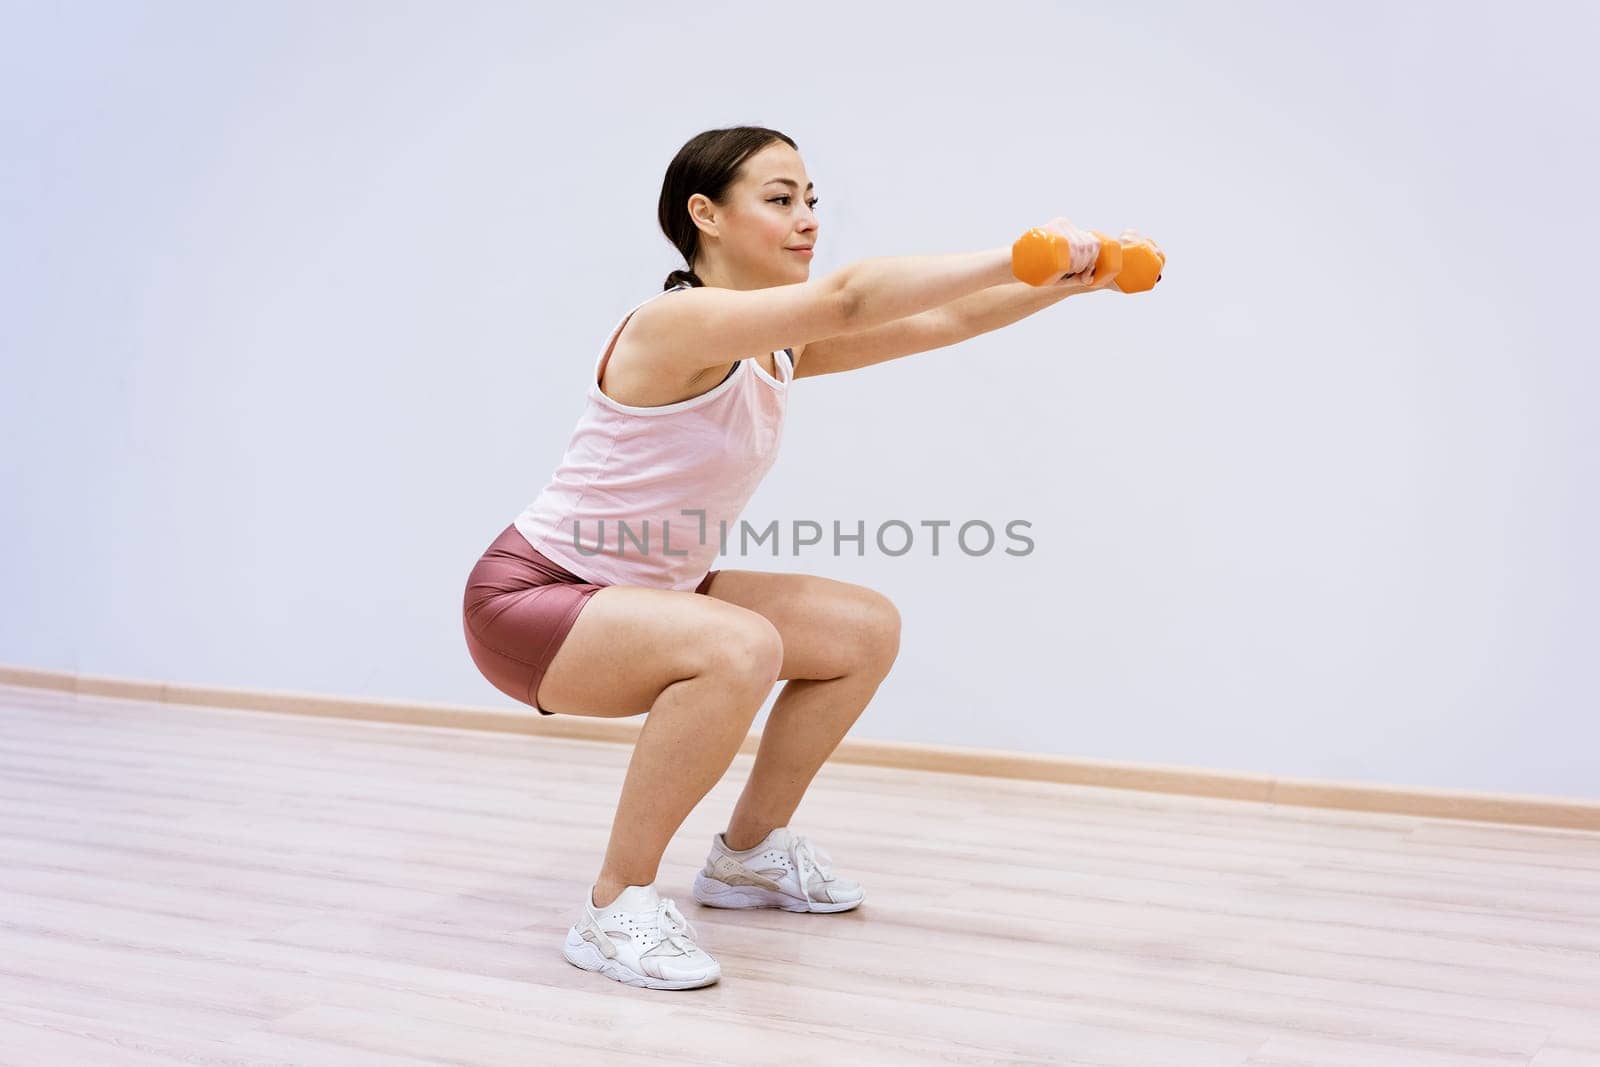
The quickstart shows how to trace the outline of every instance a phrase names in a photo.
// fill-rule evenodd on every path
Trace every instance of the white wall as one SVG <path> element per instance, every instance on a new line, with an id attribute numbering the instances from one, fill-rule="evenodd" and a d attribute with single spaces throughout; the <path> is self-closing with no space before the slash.
<path id="1" fill-rule="evenodd" d="M 517 708 L 476 673 L 460 635 L 462 585 L 478 554 L 545 482 L 569 435 L 595 355 L 620 315 L 680 263 L 653 220 L 664 166 L 694 132 L 739 123 L 770 125 L 797 139 L 823 203 L 816 276 L 863 257 L 995 248 L 1056 214 L 1111 232 L 1131 225 L 1161 240 L 1171 264 L 1155 294 L 1082 296 L 964 345 L 794 386 L 784 452 L 745 515 L 750 521 L 1029 520 L 1032 555 L 910 554 L 721 559 L 717 566 L 809 571 L 873 585 L 897 600 L 906 622 L 901 657 L 855 735 L 1291 775 L 1600 798 L 1596 544 L 1593 303 L 1597 129 L 1593 6 L 996 4 L 971 12 L 809 0 L 804 4 L 636 4 L 627 18 L 526 4 L 7 3 L 0 47 L 0 268 L 3 278 L 0 492 L 0 663 L 149 679 Z"/>

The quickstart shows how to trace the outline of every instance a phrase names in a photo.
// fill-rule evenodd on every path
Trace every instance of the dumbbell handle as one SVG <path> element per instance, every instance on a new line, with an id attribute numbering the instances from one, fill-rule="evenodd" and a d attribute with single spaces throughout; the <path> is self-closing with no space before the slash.
<path id="1" fill-rule="evenodd" d="M 1089 231 L 1100 239 L 1100 252 L 1093 269 L 1098 277 L 1115 271 L 1111 285 L 1126 293 L 1147 291 L 1159 281 L 1166 257 L 1147 242 L 1122 242 L 1095 231 Z M 1043 285 L 1050 278 L 1068 271 L 1071 266 L 1071 249 L 1067 236 L 1041 228 L 1033 228 L 1024 233 L 1012 246 L 1012 270 L 1015 277 L 1031 285 Z"/>

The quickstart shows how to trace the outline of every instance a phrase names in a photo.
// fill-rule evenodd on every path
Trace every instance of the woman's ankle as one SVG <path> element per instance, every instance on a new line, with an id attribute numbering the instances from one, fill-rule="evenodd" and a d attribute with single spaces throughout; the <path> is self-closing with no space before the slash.
<path id="1" fill-rule="evenodd" d="M 610 879 L 600 878 L 595 881 L 591 888 L 591 905 L 597 909 L 603 909 L 613 903 L 620 896 L 623 891 L 631 885 L 648 885 L 653 884 L 653 879 L 637 882 L 626 882 Z"/>
<path id="2" fill-rule="evenodd" d="M 759 832 L 759 836 L 752 834 L 741 832 L 736 837 L 731 827 L 723 832 L 722 837 L 724 843 L 731 850 L 736 852 L 749 851 L 766 840 L 772 833 L 771 829 Z"/>

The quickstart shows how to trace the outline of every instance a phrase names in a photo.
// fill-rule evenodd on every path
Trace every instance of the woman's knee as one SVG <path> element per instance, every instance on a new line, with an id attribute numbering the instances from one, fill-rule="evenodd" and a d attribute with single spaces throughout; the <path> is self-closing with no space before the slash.
<path id="1" fill-rule="evenodd" d="M 858 605 L 859 619 L 858 626 L 861 639 L 858 644 L 864 667 L 887 671 L 898 656 L 901 638 L 901 617 L 897 607 L 889 597 L 875 590 L 864 588 Z"/>
<path id="2" fill-rule="evenodd" d="M 739 618 L 717 628 L 701 651 L 701 670 L 722 675 L 764 691 L 772 686 L 782 671 L 783 645 L 780 633 L 766 617 L 756 612 L 741 609 Z"/>

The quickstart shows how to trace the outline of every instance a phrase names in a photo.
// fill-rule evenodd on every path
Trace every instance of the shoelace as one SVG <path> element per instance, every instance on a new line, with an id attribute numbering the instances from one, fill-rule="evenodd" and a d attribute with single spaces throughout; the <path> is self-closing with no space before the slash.
<path id="1" fill-rule="evenodd" d="M 809 872 L 814 871 L 822 876 L 824 882 L 831 881 L 836 877 L 831 870 L 831 858 L 826 851 L 815 845 L 806 837 L 794 834 L 791 855 L 796 867 L 797 876 L 802 894 L 808 905 L 816 900 L 811 895 L 809 889 Z M 830 903 L 825 900 L 821 903 Z"/>
<path id="2" fill-rule="evenodd" d="M 662 943 L 671 944 L 685 954 L 693 953 L 695 947 L 685 938 L 693 938 L 697 936 L 693 928 L 671 899 L 664 899 L 659 902 L 656 914 L 657 925 L 663 932 Z"/>

